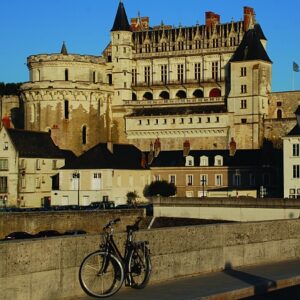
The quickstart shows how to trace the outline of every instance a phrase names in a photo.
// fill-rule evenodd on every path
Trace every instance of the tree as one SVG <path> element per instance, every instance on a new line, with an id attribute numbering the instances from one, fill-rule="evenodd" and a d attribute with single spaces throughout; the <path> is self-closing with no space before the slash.
<path id="1" fill-rule="evenodd" d="M 176 186 L 172 183 L 166 182 L 168 181 L 162 180 L 164 181 L 157 181 L 151 182 L 151 184 L 146 186 L 144 190 L 144 196 L 147 197 L 151 197 L 159 195 L 164 197 L 168 197 L 173 196 L 176 194 L 177 190 Z"/>
<path id="2" fill-rule="evenodd" d="M 127 203 L 128 205 L 132 205 L 135 204 L 136 200 L 137 197 L 138 199 L 138 195 L 136 191 L 132 191 L 134 192 L 128 192 L 126 195 L 127 199 Z"/>

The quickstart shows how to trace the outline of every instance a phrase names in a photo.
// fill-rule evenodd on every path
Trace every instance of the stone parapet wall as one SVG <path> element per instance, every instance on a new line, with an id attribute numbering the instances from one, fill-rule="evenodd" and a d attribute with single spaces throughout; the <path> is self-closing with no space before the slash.
<path id="1" fill-rule="evenodd" d="M 99 233 L 107 222 L 108 223 L 111 219 L 122 218 L 122 222 L 118 229 L 121 230 L 125 230 L 125 226 L 128 224 L 134 223 L 137 217 L 142 217 L 145 213 L 143 209 L 127 210 L 116 210 L 87 211 L 45 212 L 10 213 L 0 213 L 0 239 L 2 239 L 8 234 L 12 232 L 23 231 L 34 234 L 44 230 L 55 230 L 62 233 L 68 230 L 82 229 L 91 234 Z"/>
<path id="2" fill-rule="evenodd" d="M 236 223 L 161 229 L 141 231 L 136 235 L 138 240 L 149 240 L 152 256 L 153 269 L 151 282 L 157 282 L 183 276 L 222 270 L 229 265 L 233 268 L 240 266 L 282 261 L 300 257 L 300 220 L 277 221 L 246 223 Z M 16 241 L 8 242 L 0 242 L 0 281 L 1 295 L 3 299 L 13 299 L 32 300 L 41 299 L 45 300 L 64 299 L 74 299 L 83 295 L 78 280 L 78 272 L 81 261 L 89 253 L 97 249 L 99 241 L 99 235 L 81 236 L 44 239 L 20 242 Z M 125 233 L 115 234 L 118 245 L 123 246 Z"/>

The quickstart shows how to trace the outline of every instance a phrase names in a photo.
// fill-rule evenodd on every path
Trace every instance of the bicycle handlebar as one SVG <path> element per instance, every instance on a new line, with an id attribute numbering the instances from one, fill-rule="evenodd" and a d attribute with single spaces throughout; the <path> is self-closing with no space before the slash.
<path id="1" fill-rule="evenodd" d="M 103 227 L 103 230 L 110 228 L 111 226 L 119 222 L 120 222 L 120 218 L 118 218 L 116 219 L 111 221 Z"/>

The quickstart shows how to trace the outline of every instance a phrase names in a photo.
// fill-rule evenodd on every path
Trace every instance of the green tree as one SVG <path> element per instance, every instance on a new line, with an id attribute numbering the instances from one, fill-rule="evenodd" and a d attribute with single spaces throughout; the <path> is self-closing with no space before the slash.
<path id="1" fill-rule="evenodd" d="M 177 190 L 176 186 L 172 183 L 166 182 L 168 181 L 162 180 L 164 181 L 155 181 L 151 182 L 151 184 L 145 187 L 144 192 L 144 196 L 147 197 L 152 197 L 158 195 L 165 197 L 168 197 L 176 195 Z"/>
<path id="2" fill-rule="evenodd" d="M 136 191 L 132 191 L 134 192 L 129 192 L 126 194 L 127 200 L 127 204 L 131 205 L 135 204 L 136 200 L 138 197 L 138 195 Z"/>

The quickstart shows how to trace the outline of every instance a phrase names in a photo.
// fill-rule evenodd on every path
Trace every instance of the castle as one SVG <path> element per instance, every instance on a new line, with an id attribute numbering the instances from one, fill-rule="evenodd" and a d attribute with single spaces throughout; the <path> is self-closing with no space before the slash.
<path id="1" fill-rule="evenodd" d="M 25 129 L 51 132 L 52 139 L 61 149 L 69 149 L 78 155 L 86 151 L 100 142 L 125 143 L 133 144 L 143 151 L 148 151 L 153 141 L 158 140 L 162 150 L 182 150 L 184 142 L 188 141 L 193 149 L 228 149 L 229 142 L 234 140 L 239 149 L 259 149 L 265 137 L 280 145 L 280 138 L 294 126 L 294 112 L 300 99 L 300 92 L 271 93 L 272 62 L 267 53 L 267 40 L 260 25 L 256 21 L 254 10 L 245 6 L 243 21 L 222 23 L 219 15 L 212 12 L 205 12 L 205 24 L 188 27 L 175 27 L 163 24 L 151 27 L 149 17 L 131 18 L 131 25 L 128 20 L 123 2 L 120 1 L 111 31 L 111 41 L 101 56 L 69 54 L 65 42 L 60 53 L 32 55 L 27 60 L 31 80 L 21 86 L 21 98 L 24 102 L 25 120 Z"/>

